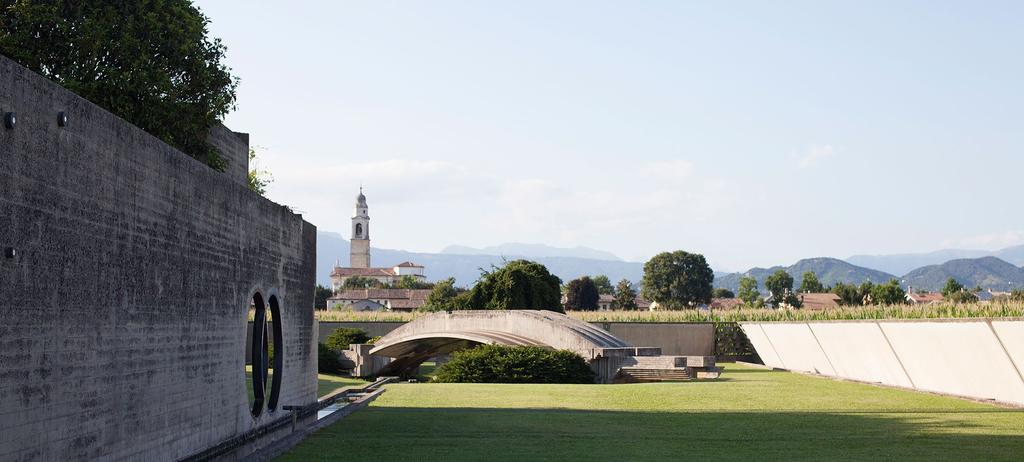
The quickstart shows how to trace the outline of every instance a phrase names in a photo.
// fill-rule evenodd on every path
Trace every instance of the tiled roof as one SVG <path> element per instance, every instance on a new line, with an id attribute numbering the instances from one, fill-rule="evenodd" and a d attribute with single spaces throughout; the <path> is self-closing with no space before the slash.
<path id="1" fill-rule="evenodd" d="M 798 295 L 801 300 L 803 309 L 819 310 L 838 306 L 840 300 L 841 300 L 839 296 L 831 293 L 803 293 Z"/>
<path id="2" fill-rule="evenodd" d="M 431 291 L 431 289 L 351 289 L 339 292 L 329 299 L 334 300 L 403 300 L 416 300 L 421 301 L 425 300 Z"/>
<path id="3" fill-rule="evenodd" d="M 728 309 L 737 308 L 744 303 L 742 300 L 737 298 L 714 298 L 709 306 L 713 309 Z"/>
<path id="4" fill-rule="evenodd" d="M 423 266 L 422 265 L 418 265 L 409 261 L 407 261 L 394 266 L 399 267 L 410 267 L 423 268 Z"/>
<path id="5" fill-rule="evenodd" d="M 907 296 L 908 300 L 914 302 L 912 303 L 921 304 L 934 303 L 943 301 L 944 298 L 942 294 L 937 292 L 930 292 L 926 293 L 908 293 Z"/>
<path id="6" fill-rule="evenodd" d="M 359 276 L 368 277 L 373 276 L 377 277 L 388 276 L 395 276 L 396 274 L 392 268 L 351 268 L 335 267 L 333 272 L 331 274 L 332 277 L 348 277 Z"/>

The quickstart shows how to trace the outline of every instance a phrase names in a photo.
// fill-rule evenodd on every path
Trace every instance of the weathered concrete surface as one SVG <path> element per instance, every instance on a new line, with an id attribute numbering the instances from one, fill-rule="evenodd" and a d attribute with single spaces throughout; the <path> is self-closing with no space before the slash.
<path id="1" fill-rule="evenodd" d="M 212 170 L 110 114 L 0 56 L 0 112 L 17 111 L 18 123 L 14 129 L 0 128 L 0 249 L 15 248 L 16 258 L 0 257 L 0 460 L 84 460 L 91 459 L 176 460 L 255 429 L 286 414 L 280 410 L 253 418 L 249 411 L 243 371 L 247 307 L 254 291 L 279 297 L 285 341 L 275 349 L 284 357 L 279 405 L 302 405 L 316 402 L 316 368 L 312 310 L 315 273 L 315 228 L 287 209 L 255 195 L 237 181 L 245 166 L 229 167 L 228 175 Z M 244 138 L 221 133 L 220 146 L 235 146 L 228 159 L 246 158 Z M 69 126 L 58 127 L 57 112 L 68 114 Z"/>
<path id="2" fill-rule="evenodd" d="M 610 322 L 608 323 L 593 323 L 620 339 L 630 344 L 660 347 L 662 354 L 671 355 L 694 356 L 706 356 L 715 354 L 715 328 L 713 323 L 640 323 Z"/>
<path id="3" fill-rule="evenodd" d="M 595 358 L 595 349 L 625 347 L 629 344 L 594 326 L 558 313 L 536 310 L 467 310 L 448 313 L 440 312 L 424 316 L 406 324 L 378 340 L 370 354 L 394 357 L 401 356 L 412 350 L 422 350 L 416 345 L 428 345 L 434 337 L 438 339 L 469 340 L 478 343 L 503 343 L 496 337 L 505 336 L 516 339 L 514 344 L 538 345 L 573 351 L 587 359 Z"/>
<path id="4" fill-rule="evenodd" d="M 820 344 L 824 353 L 836 370 L 836 376 L 854 380 L 891 384 L 904 387 L 913 386 L 879 326 L 876 322 L 845 322 L 843 323 L 813 323 L 809 325 Z"/>
<path id="5" fill-rule="evenodd" d="M 963 319 L 954 320 L 873 321 L 757 322 L 742 323 L 742 327 L 767 365 L 793 370 L 979 399 L 1024 405 L 1024 376 L 1020 367 L 1021 349 L 1024 345 L 1024 320 Z"/>
<path id="6" fill-rule="evenodd" d="M 664 355 L 703 356 L 715 354 L 715 334 L 714 325 L 710 323 L 630 323 L 618 322 L 614 323 L 596 322 L 591 324 L 632 345 L 641 345 L 660 348 Z M 332 332 L 341 327 L 364 329 L 370 337 L 383 336 L 405 324 L 404 322 L 320 322 L 320 331 L 319 340 L 322 344 Z"/>

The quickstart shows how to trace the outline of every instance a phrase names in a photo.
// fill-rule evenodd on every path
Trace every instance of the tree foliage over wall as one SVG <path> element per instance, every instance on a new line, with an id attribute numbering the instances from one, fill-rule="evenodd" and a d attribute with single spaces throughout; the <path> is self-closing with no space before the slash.
<path id="1" fill-rule="evenodd" d="M 469 293 L 468 309 L 532 309 L 562 312 L 561 302 L 560 279 L 550 273 L 544 265 L 526 260 L 514 260 L 499 268 L 495 268 L 491 271 L 482 273 L 481 278 Z"/>
<path id="2" fill-rule="evenodd" d="M 464 297 L 460 297 L 460 289 L 455 288 L 455 278 L 447 278 L 434 284 L 432 291 L 426 298 L 422 311 L 447 311 L 459 309 L 463 309 L 467 302 Z"/>
<path id="3" fill-rule="evenodd" d="M 714 274 L 703 255 L 685 252 L 681 251 L 659 253 L 645 263 L 642 285 L 642 294 L 645 299 L 655 302 L 659 305 L 673 309 L 682 309 L 697 304 L 711 303 Z"/>
<path id="4" fill-rule="evenodd" d="M 223 63 L 225 48 L 219 39 L 208 37 L 208 19 L 188 0 L 51 0 L 47 1 L 0 0 L 0 53 L 139 127 L 174 147 L 218 170 L 226 168 L 226 162 L 206 140 L 209 129 L 235 106 L 237 80 Z"/>

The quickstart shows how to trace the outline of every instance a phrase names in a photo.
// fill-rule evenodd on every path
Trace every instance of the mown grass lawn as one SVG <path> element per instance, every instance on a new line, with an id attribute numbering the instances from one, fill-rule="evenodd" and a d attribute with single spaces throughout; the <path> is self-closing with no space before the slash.
<path id="1" fill-rule="evenodd" d="M 312 435 L 280 460 L 548 460 L 557 461 L 710 460 L 982 460 L 1022 460 L 1024 453 L 1024 411 L 939 396 L 728 364 L 722 380 L 707 382 L 606 385 L 393 384 L 373 404 Z"/>
<path id="2" fill-rule="evenodd" d="M 329 374 L 318 374 L 318 385 L 317 396 L 322 397 L 335 390 L 342 387 L 362 385 L 368 382 L 361 379 L 342 376 Z M 253 397 L 252 384 L 252 374 L 250 365 L 245 365 L 246 377 L 246 388 L 251 403 Z M 268 378 L 268 383 L 272 379 Z"/>

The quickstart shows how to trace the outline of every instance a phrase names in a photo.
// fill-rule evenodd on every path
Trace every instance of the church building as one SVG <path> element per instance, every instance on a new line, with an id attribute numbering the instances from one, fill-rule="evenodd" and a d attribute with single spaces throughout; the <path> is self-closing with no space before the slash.
<path id="1" fill-rule="evenodd" d="M 425 282 L 424 267 L 408 261 L 389 267 L 371 267 L 368 204 L 361 188 L 356 200 L 354 214 L 351 220 L 350 259 L 350 267 L 335 267 L 331 275 L 332 286 L 335 293 L 343 291 L 346 280 L 353 277 L 358 277 L 376 280 L 383 284 L 389 285 L 397 283 L 404 276 L 410 276 L 419 282 Z"/>

